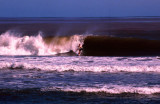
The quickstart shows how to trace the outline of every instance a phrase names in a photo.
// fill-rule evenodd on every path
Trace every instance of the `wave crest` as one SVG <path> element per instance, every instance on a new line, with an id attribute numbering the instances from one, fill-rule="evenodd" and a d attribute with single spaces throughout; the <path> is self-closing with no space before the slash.
<path id="1" fill-rule="evenodd" d="M 36 36 L 24 36 L 22 37 L 13 35 L 13 34 L 8 31 L 7 32 L 0 35 L 0 50 L 0 55 L 56 55 L 56 54 L 69 52 L 71 51 L 76 53 L 78 45 L 79 44 L 83 44 L 82 38 L 83 37 L 79 35 L 75 35 L 68 37 L 51 37 L 43 38 L 40 33 Z"/>
<path id="2" fill-rule="evenodd" d="M 111 65 L 94 66 L 89 66 L 73 65 L 66 65 L 68 64 L 60 65 L 50 65 L 42 64 L 44 65 L 40 64 L 32 64 L 16 62 L 15 63 L 13 62 L 1 62 L 0 65 L 0 69 L 13 69 L 30 70 L 36 70 L 51 71 L 64 72 L 68 71 L 81 72 L 105 72 L 110 73 L 127 72 L 139 72 L 146 73 L 151 72 L 160 73 L 160 66 L 158 65 L 154 66 L 144 65 L 131 66 L 125 65 L 127 66 Z"/>
<path id="3" fill-rule="evenodd" d="M 127 93 L 142 94 L 148 94 L 146 95 L 160 93 L 160 89 L 159 86 L 147 87 L 136 87 L 129 85 L 131 86 L 115 85 L 101 85 L 101 87 L 97 86 L 87 87 L 75 86 L 61 87 L 56 86 L 58 87 L 42 88 L 41 91 L 58 91 L 71 92 L 75 92 L 79 93 L 80 92 L 95 93 L 100 93 L 102 92 L 108 94 L 118 94 Z"/>

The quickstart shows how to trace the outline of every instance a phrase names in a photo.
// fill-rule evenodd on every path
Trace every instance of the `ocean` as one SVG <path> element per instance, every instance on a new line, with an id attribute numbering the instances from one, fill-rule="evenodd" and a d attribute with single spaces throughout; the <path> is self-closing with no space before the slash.
<path id="1" fill-rule="evenodd" d="M 120 17 L 116 18 L 112 17 L 96 18 L 64 18 L 60 17 L 54 18 L 33 18 L 29 17 L 27 18 L 0 18 L 0 104 L 159 104 L 160 102 L 160 26 L 160 17 Z M 78 55 L 79 52 L 78 47 L 79 43 L 83 48 L 80 55 Z"/>

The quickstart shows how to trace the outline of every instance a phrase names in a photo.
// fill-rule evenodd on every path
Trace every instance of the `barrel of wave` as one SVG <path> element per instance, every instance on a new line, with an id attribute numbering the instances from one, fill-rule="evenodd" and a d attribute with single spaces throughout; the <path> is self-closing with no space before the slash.
<path id="1" fill-rule="evenodd" d="M 48 51 L 53 54 L 57 54 L 70 53 L 74 53 L 71 55 L 78 55 L 78 46 L 79 44 L 83 45 L 84 37 L 85 36 L 79 35 L 74 35 L 70 36 L 54 36 L 54 37 L 52 36 L 43 38 L 44 42 L 48 48 Z"/>

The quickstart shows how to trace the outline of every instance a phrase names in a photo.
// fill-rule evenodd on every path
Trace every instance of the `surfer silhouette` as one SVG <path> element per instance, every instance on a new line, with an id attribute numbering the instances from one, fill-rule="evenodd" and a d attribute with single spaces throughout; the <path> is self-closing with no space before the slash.
<path id="1" fill-rule="evenodd" d="M 78 46 L 78 55 L 80 56 L 83 49 L 80 43 Z"/>

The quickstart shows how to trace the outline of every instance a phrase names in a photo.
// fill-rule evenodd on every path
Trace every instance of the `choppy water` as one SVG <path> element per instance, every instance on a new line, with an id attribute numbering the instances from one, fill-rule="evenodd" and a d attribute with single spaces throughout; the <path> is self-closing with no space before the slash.
<path id="1" fill-rule="evenodd" d="M 34 102 L 42 103 L 46 102 L 47 103 L 51 102 L 58 103 L 74 103 L 72 102 L 81 103 L 102 103 L 106 102 L 113 103 L 121 103 L 126 102 L 130 103 L 134 102 L 139 103 L 152 103 L 152 100 L 158 101 L 160 91 L 160 62 L 158 57 L 99 57 L 77 56 L 64 57 L 46 56 L 1 56 L 0 59 L 0 94 L 1 98 L 0 101 L 1 103 L 18 101 L 19 102 L 24 102 L 36 103 Z"/>

